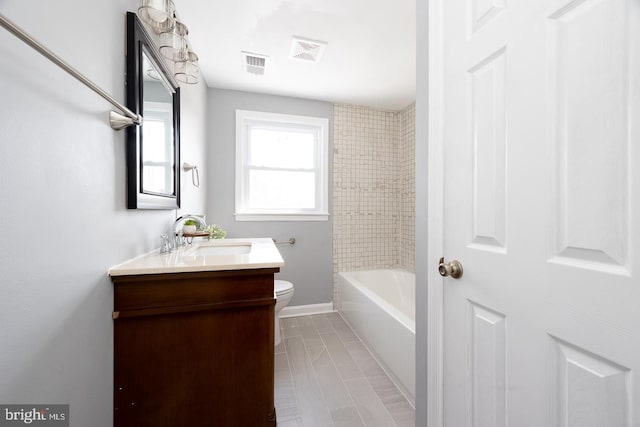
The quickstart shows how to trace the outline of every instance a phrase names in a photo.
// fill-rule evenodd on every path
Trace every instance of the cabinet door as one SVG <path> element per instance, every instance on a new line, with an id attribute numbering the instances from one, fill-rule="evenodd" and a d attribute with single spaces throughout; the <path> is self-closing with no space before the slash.
<path id="1" fill-rule="evenodd" d="M 116 284 L 116 317 L 114 321 L 115 344 L 114 423 L 115 427 L 236 426 L 275 426 L 274 391 L 274 318 L 273 273 L 267 275 L 255 276 L 236 281 L 226 277 L 224 281 L 188 276 L 170 283 L 145 279 Z M 194 297 L 187 295 L 176 295 L 173 306 L 167 306 L 166 295 L 178 288 L 199 295 L 201 304 L 194 305 Z M 238 288 L 253 289 L 252 293 L 238 295 Z M 149 291 L 148 287 L 161 295 L 156 297 Z M 216 287 L 211 292 L 200 287 Z"/>
<path id="2" fill-rule="evenodd" d="M 116 426 L 164 426 L 171 427 L 183 425 L 200 426 L 269 425 L 268 420 L 273 418 L 273 326 L 267 327 L 273 317 L 273 306 L 267 306 L 117 319 L 115 323 L 115 376 L 114 417 Z"/>

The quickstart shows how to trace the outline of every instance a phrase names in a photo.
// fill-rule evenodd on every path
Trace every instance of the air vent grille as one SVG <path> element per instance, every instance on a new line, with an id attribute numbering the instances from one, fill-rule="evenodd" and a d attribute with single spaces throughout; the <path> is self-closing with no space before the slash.
<path id="1" fill-rule="evenodd" d="M 268 56 L 256 54 L 242 51 L 243 62 L 243 66 L 247 72 L 256 75 L 264 75 L 267 62 Z"/>
<path id="2" fill-rule="evenodd" d="M 295 36 L 293 38 L 290 53 L 290 57 L 293 59 L 316 63 L 320 60 L 328 43 L 321 41 L 313 40 Z"/>

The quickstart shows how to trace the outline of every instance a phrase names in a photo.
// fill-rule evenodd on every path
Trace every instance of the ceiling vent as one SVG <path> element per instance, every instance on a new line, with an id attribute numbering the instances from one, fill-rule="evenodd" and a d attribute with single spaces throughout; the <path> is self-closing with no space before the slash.
<path id="1" fill-rule="evenodd" d="M 268 56 L 253 53 L 242 51 L 242 59 L 243 67 L 248 73 L 256 75 L 264 75 Z"/>
<path id="2" fill-rule="evenodd" d="M 323 54 L 327 44 L 326 42 L 308 39 L 296 36 L 294 36 L 292 42 L 290 54 L 290 58 L 315 63 L 319 62 Z"/>

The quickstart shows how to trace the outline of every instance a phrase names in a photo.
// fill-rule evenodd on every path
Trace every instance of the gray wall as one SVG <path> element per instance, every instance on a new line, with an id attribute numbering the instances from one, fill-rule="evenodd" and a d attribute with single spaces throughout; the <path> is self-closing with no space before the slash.
<path id="1" fill-rule="evenodd" d="M 107 427 L 112 425 L 113 361 L 112 285 L 107 275 L 109 267 L 159 246 L 158 235 L 167 230 L 178 212 L 172 211 L 132 211 L 125 208 L 125 133 L 114 131 L 108 125 L 109 104 L 4 30 L 0 29 L 0 208 L 0 403 L 69 403 L 71 412 L 71 426 Z M 21 0 L 2 0 L 1 13 L 26 30 L 119 100 L 125 100 L 124 74 L 125 10 L 137 7 L 130 1 L 87 2 L 78 0 L 27 2 Z M 182 90 L 183 158 L 194 163 L 205 163 L 205 140 L 206 88 L 202 84 Z M 205 203 L 206 183 L 198 191 L 184 186 L 187 178 L 183 174 L 183 205 L 185 211 L 203 211 Z"/>
<path id="2" fill-rule="evenodd" d="M 289 306 L 325 303 L 332 301 L 332 220 L 321 222 L 270 222 L 256 222 L 234 221 L 235 201 L 235 109 L 241 109 L 329 118 L 330 139 L 330 155 L 329 164 L 332 165 L 333 117 L 333 104 L 324 102 L 219 89 L 208 89 L 208 118 L 209 122 L 208 143 L 208 182 L 209 194 L 207 205 L 208 222 L 218 224 L 228 232 L 228 237 L 271 237 L 282 241 L 292 237 L 296 237 L 296 244 L 278 246 L 286 264 L 276 278 L 292 281 L 296 290 Z M 329 170 L 329 190 L 331 187 L 332 170 Z"/>

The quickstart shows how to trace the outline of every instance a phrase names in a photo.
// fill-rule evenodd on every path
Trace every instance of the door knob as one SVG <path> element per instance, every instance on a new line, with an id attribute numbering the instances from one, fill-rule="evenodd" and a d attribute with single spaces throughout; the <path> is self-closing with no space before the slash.
<path id="1" fill-rule="evenodd" d="M 455 260 L 448 263 L 444 263 L 444 258 L 441 258 L 439 262 L 439 272 L 441 276 L 445 277 L 450 276 L 455 279 L 457 279 L 461 277 L 463 273 L 463 269 L 462 265 L 459 261 Z"/>

